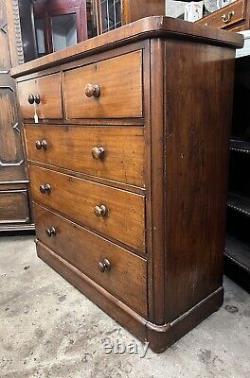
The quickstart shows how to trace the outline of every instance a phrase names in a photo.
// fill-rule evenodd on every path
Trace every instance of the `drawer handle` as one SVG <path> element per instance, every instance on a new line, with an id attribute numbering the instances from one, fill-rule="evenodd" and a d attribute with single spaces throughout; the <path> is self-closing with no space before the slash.
<path id="1" fill-rule="evenodd" d="M 36 145 L 36 149 L 39 150 L 43 149 L 46 150 L 47 150 L 48 145 L 46 140 L 37 140 L 35 144 Z"/>
<path id="2" fill-rule="evenodd" d="M 85 95 L 88 97 L 96 97 L 96 98 L 100 96 L 100 86 L 96 84 L 87 84 L 85 88 Z"/>
<path id="3" fill-rule="evenodd" d="M 48 184 L 43 184 L 45 185 L 41 185 L 40 188 L 40 192 L 43 194 L 47 194 L 51 193 L 51 186 Z"/>
<path id="4" fill-rule="evenodd" d="M 56 236 L 56 230 L 54 226 L 51 227 L 46 230 L 46 232 L 48 236 L 49 237 Z"/>
<path id="5" fill-rule="evenodd" d="M 109 272 L 111 269 L 111 264 L 109 260 L 105 258 L 104 260 L 99 262 L 98 265 L 99 269 L 102 273 L 106 272 Z"/>
<path id="6" fill-rule="evenodd" d="M 94 211 L 95 215 L 98 217 L 106 217 L 108 214 L 108 208 L 104 205 L 103 204 L 95 206 Z"/>
<path id="7" fill-rule="evenodd" d="M 34 101 L 36 104 L 40 104 L 41 101 L 39 93 L 38 95 L 37 93 L 34 97 Z"/>
<path id="8" fill-rule="evenodd" d="M 34 104 L 35 100 L 35 98 L 33 94 L 31 94 L 28 96 L 28 100 L 29 104 Z"/>
<path id="9" fill-rule="evenodd" d="M 221 17 L 223 22 L 225 23 L 229 23 L 232 19 L 235 14 L 235 13 L 236 12 L 232 11 L 227 14 L 223 14 Z"/>
<path id="10" fill-rule="evenodd" d="M 103 147 L 94 147 L 92 150 L 92 157 L 97 160 L 102 160 L 104 159 L 105 151 Z"/>

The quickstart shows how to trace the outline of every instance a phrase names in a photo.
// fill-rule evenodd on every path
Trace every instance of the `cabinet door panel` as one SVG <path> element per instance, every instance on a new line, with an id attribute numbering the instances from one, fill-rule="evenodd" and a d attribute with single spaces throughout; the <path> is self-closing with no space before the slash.
<path id="1" fill-rule="evenodd" d="M 18 120 L 16 105 L 15 87 L 13 82 L 7 75 L 3 75 L 0 78 L 0 181 L 13 181 L 25 179 L 25 168 L 23 152 L 22 148 L 20 130 Z"/>
<path id="2" fill-rule="evenodd" d="M 0 74 L 2 70 L 3 71 L 8 71 L 10 67 L 10 57 L 8 43 L 7 25 L 6 16 L 6 12 L 5 5 L 3 0 L 0 0 Z"/>
<path id="3" fill-rule="evenodd" d="M 30 221 L 29 209 L 28 204 L 28 194 L 27 190 L 11 190 L 7 191 L 0 191 L 0 224 L 19 223 L 26 223 Z"/>

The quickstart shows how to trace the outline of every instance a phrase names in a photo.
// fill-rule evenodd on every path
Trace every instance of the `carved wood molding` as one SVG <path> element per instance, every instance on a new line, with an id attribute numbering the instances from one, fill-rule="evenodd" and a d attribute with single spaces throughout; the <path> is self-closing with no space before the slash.
<path id="1" fill-rule="evenodd" d="M 6 2 L 6 12 L 7 16 L 8 34 L 9 43 L 11 59 L 11 63 L 12 67 L 24 63 L 24 58 L 22 42 L 21 27 L 20 23 L 19 8 L 18 0 L 10 0 Z"/>
<path id="2" fill-rule="evenodd" d="M 20 64 L 24 63 L 24 57 L 22 41 L 21 29 L 19 13 L 19 9 L 18 0 L 12 0 L 12 5 L 14 22 L 15 36 L 16 36 L 15 41 L 16 39 L 16 45 L 18 60 L 18 64 Z"/>

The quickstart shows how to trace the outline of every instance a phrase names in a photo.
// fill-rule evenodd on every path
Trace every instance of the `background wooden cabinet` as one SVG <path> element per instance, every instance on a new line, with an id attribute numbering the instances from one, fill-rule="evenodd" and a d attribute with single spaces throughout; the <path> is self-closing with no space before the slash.
<path id="1" fill-rule="evenodd" d="M 148 16 L 161 15 L 165 15 L 165 0 L 101 0 L 94 0 L 95 10 L 96 15 L 97 19 L 97 27 L 98 35 L 108 31 L 116 28 L 120 26 L 137 20 Z"/>
<path id="2" fill-rule="evenodd" d="M 28 184 L 25 167 L 25 160 L 22 143 L 22 137 L 18 115 L 15 82 L 10 76 L 11 58 L 10 53 L 8 33 L 9 33 L 7 20 L 6 3 L 4 0 L 0 0 L 0 231 L 19 230 L 23 230 L 33 228 L 31 219 L 29 203 Z"/>
<path id="3" fill-rule="evenodd" d="M 37 0 L 34 4 L 34 14 L 35 36 L 38 55 L 39 56 L 45 55 L 73 45 L 94 36 L 93 35 L 93 29 L 91 23 L 92 16 L 91 15 L 91 0 L 56 0 L 52 1 L 44 0 Z"/>
<path id="4" fill-rule="evenodd" d="M 250 25 L 250 2 L 246 0 L 236 0 L 227 6 L 220 9 L 196 22 L 201 25 L 214 27 L 228 30 L 237 32 L 249 29 Z"/>

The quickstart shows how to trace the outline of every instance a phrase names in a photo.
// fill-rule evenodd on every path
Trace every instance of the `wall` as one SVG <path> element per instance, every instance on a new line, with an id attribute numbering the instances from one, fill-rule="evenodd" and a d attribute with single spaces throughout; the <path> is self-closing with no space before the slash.
<path id="1" fill-rule="evenodd" d="M 182 14 L 184 13 L 184 7 L 187 3 L 186 2 L 182 2 L 171 0 L 166 0 L 166 15 L 172 17 L 177 17 Z"/>

